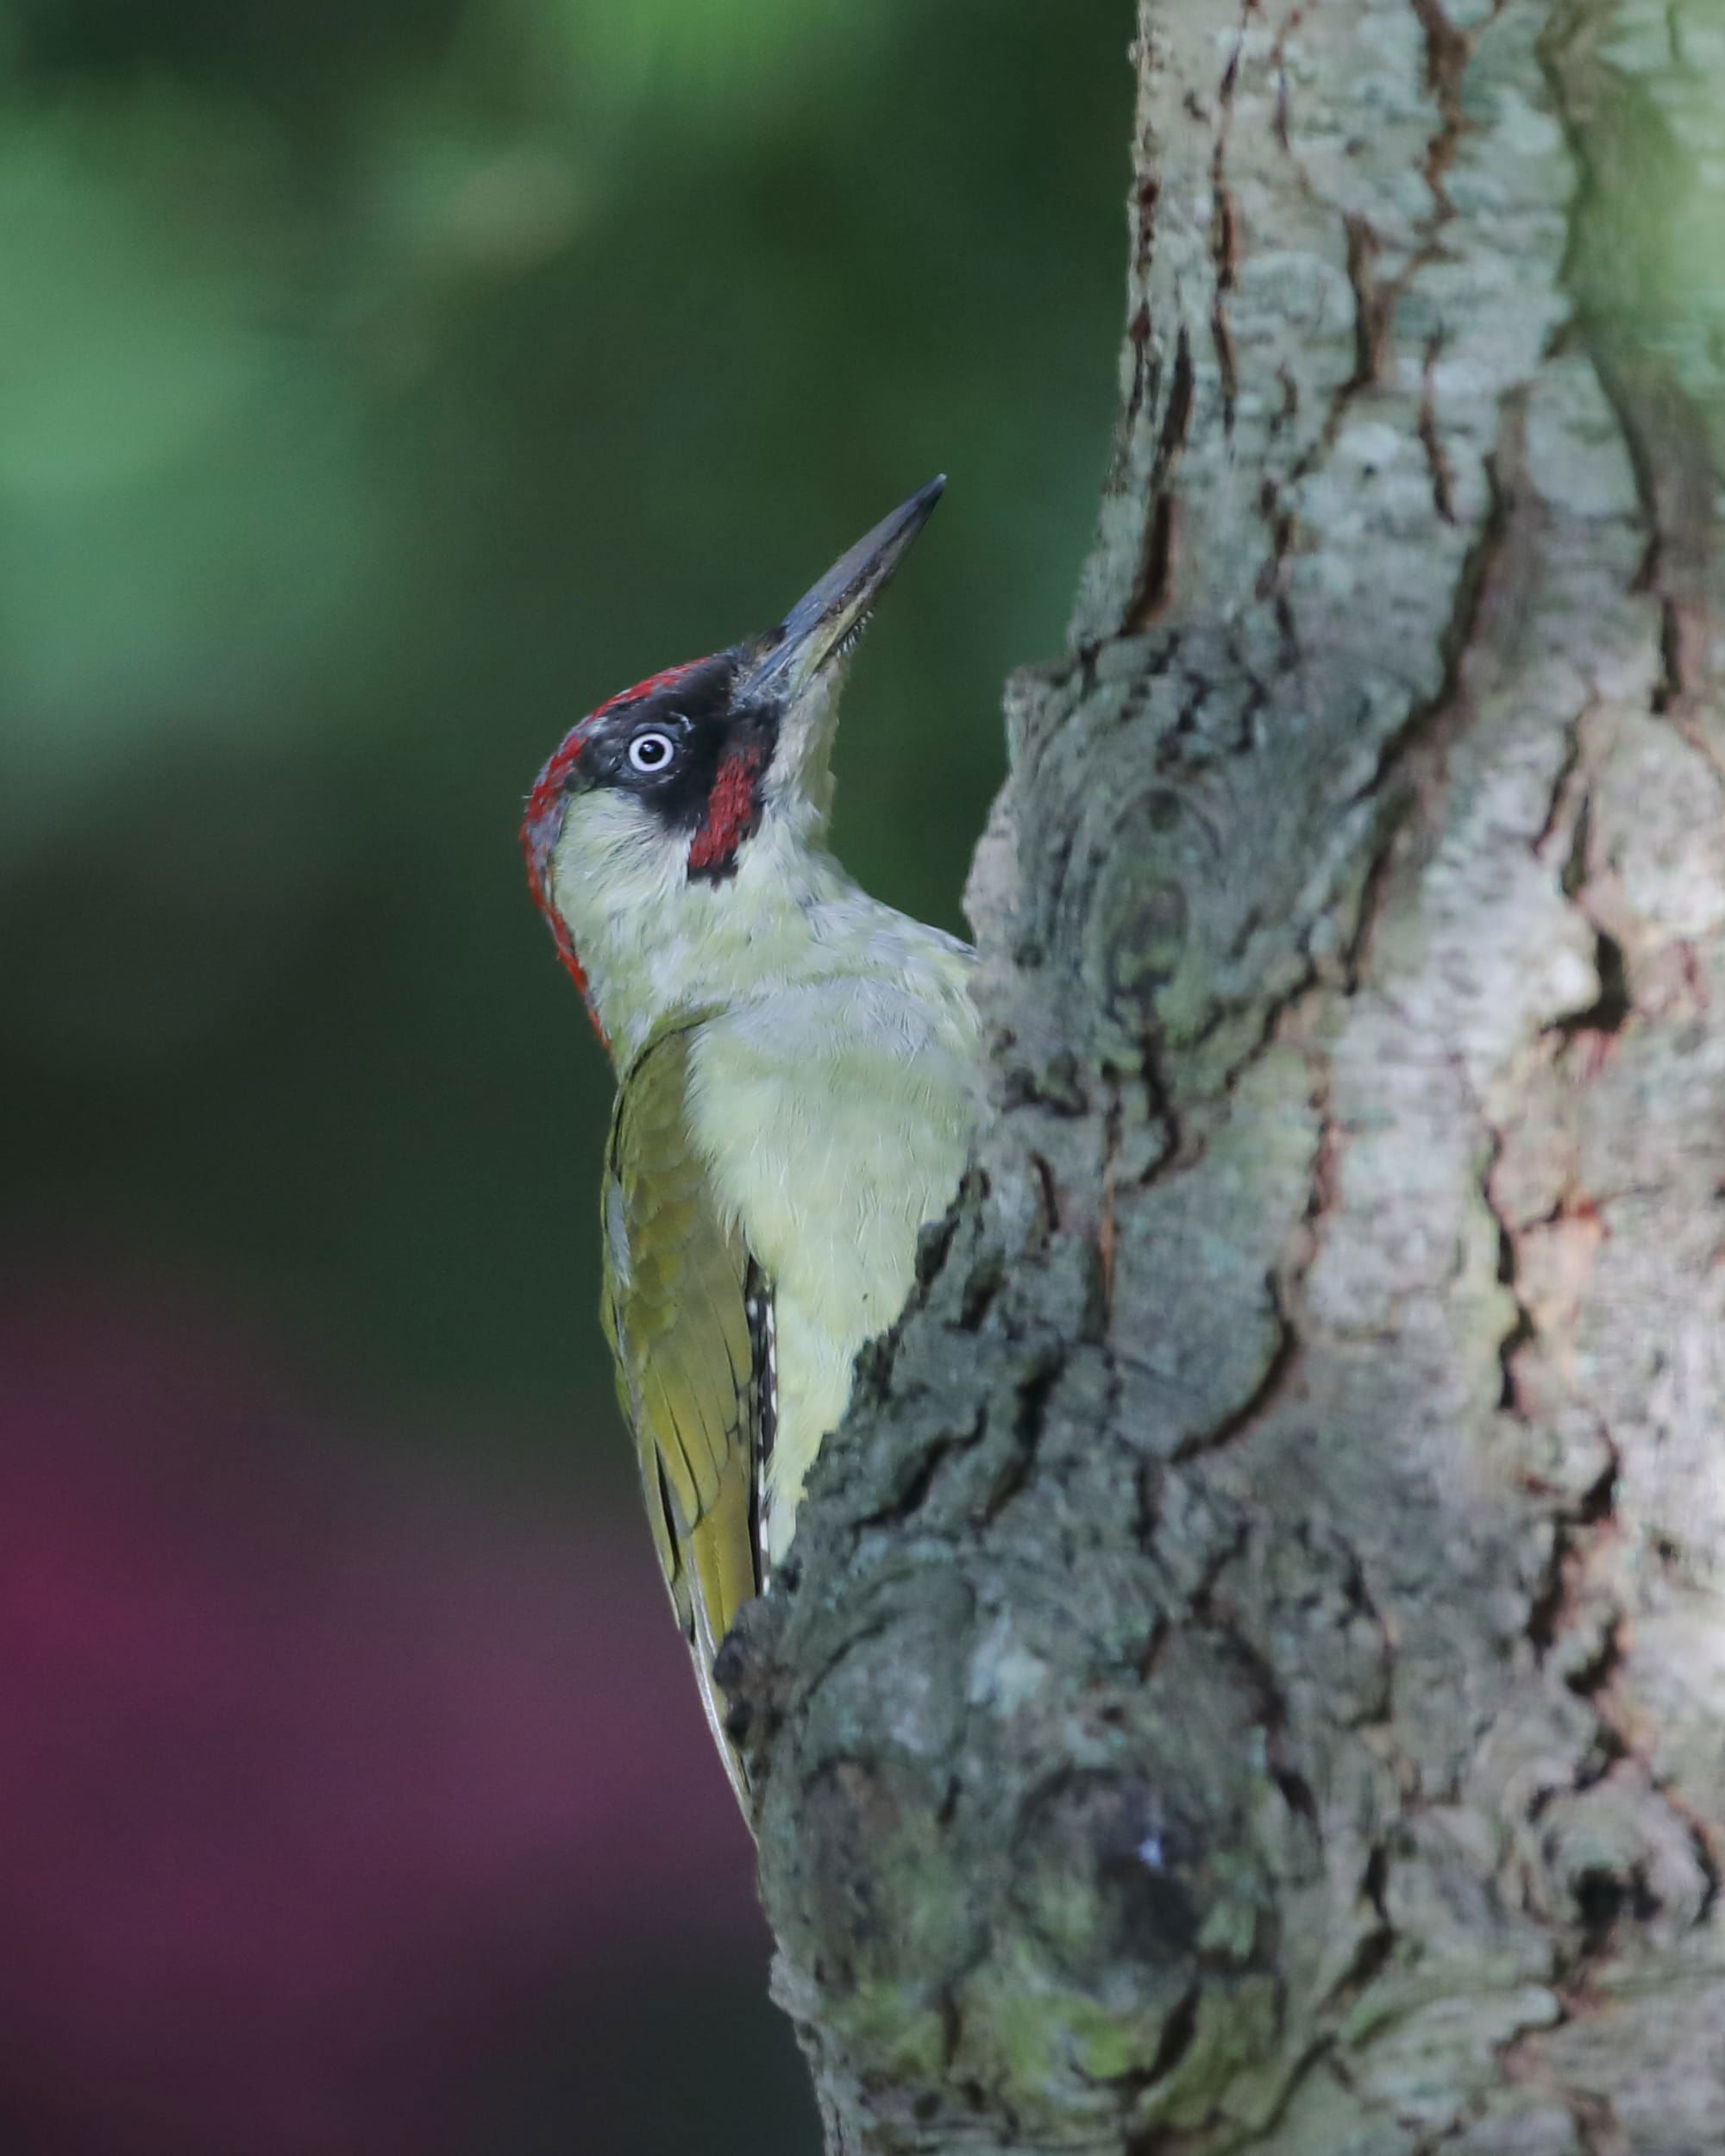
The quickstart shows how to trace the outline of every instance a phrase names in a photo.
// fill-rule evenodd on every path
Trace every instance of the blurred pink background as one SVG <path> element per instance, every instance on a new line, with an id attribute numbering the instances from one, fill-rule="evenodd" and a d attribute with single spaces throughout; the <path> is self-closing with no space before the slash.
<path id="1" fill-rule="evenodd" d="M 767 1941 L 753 1899 L 749 1845 L 709 1746 L 639 1518 L 576 1504 L 576 1484 L 498 1476 L 345 1424 L 279 1350 L 207 1289 L 61 1275 L 5 1294 L 0 1351 L 0 2147 L 28 2156 L 441 2156 L 498 2146 L 497 2118 L 511 2115 L 510 2147 L 656 2147 L 704 2097 L 706 2050 L 759 2049 L 760 2131 L 797 2141 L 798 2069 L 763 1998 Z"/>

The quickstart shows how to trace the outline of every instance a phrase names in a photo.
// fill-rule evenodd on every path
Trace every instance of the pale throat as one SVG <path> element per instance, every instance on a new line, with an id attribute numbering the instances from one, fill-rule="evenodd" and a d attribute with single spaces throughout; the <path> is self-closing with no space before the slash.
<path id="1" fill-rule="evenodd" d="M 593 794 L 573 802 L 553 855 L 551 892 L 584 970 L 588 1004 L 620 1074 L 661 1023 L 677 1013 L 732 1005 L 743 989 L 761 992 L 829 970 L 844 956 L 832 942 L 832 915 L 869 902 L 815 836 L 825 819 L 807 802 L 768 806 L 759 830 L 742 847 L 735 873 L 716 881 L 689 875 L 686 838 L 649 827 L 637 805 L 617 797 Z"/>

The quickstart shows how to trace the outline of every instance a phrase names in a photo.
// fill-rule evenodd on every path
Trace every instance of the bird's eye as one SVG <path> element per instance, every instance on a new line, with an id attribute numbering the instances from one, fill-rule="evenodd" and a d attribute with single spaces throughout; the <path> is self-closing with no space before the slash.
<path id="1" fill-rule="evenodd" d="M 665 770 L 673 760 L 676 745 L 670 736 L 658 730 L 640 731 L 630 741 L 627 750 L 628 761 L 634 770 L 643 774 L 656 774 Z"/>

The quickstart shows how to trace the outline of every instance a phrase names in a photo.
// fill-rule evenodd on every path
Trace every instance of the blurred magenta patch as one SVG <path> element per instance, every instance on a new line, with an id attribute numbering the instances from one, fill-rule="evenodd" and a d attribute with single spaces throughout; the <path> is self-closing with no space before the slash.
<path id="1" fill-rule="evenodd" d="M 745 1837 L 706 1739 L 686 1665 L 637 1517 L 580 1516 L 571 1490 L 540 1491 L 350 1447 L 291 1398 L 269 1352 L 187 1299 L 60 1287 L 9 1297 L 0 1330 L 0 2141 L 37 2156 L 415 2156 L 438 2145 L 441 2116 L 551 1990 L 588 1970 L 603 1984 L 704 1952 L 763 1958 Z"/>

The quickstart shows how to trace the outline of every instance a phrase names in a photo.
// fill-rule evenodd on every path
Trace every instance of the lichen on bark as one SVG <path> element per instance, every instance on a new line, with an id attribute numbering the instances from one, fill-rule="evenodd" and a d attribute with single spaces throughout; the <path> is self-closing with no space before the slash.
<path id="1" fill-rule="evenodd" d="M 1725 26 L 1703 0 L 1146 0 L 1140 22 L 1121 425 L 1064 659 L 1008 686 L 1010 770 L 970 883 L 998 1109 L 900 1326 L 862 1359 L 852 1413 L 818 1464 L 792 1557 L 722 1661 L 759 1797 L 762 1893 L 834 2152 L 1060 2151 L 1284 2156 L 1607 2156 L 1725 2148 L 1725 647 L 1716 542 L 1725 421 L 1725 275 L 1681 248 L 1725 244 Z"/>

